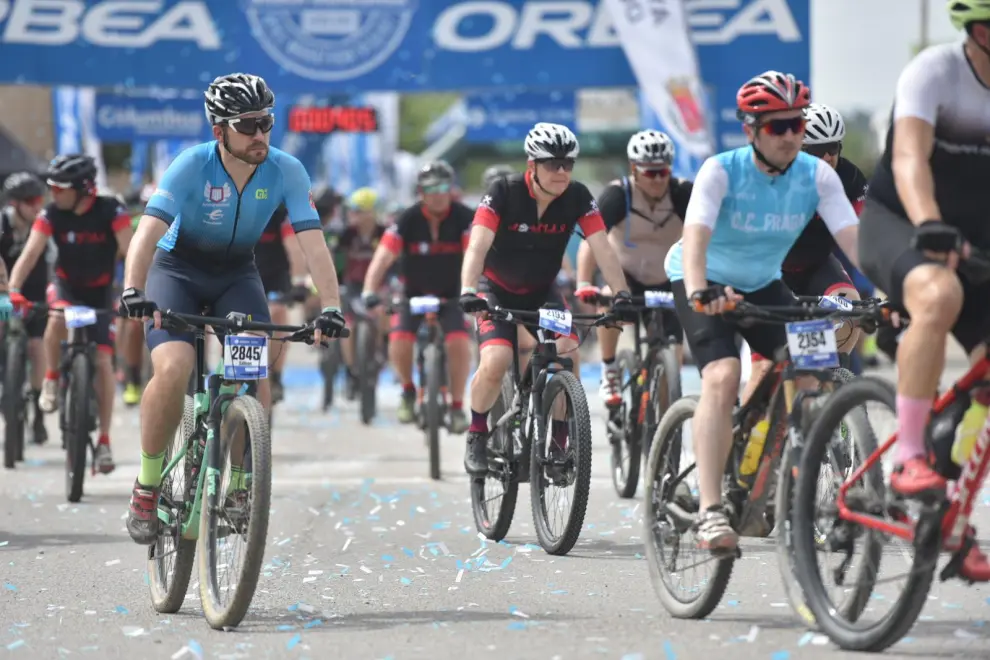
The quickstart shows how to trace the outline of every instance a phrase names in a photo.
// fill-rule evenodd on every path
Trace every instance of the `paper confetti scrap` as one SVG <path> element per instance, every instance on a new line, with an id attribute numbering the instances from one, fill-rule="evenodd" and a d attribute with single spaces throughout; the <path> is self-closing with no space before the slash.
<path id="1" fill-rule="evenodd" d="M 110 560 L 106 562 L 105 561 L 105 566 L 109 567 L 110 566 L 116 565 L 121 563 L 121 559 L 113 559 L 115 560 Z"/>
<path id="2" fill-rule="evenodd" d="M 293 649 L 296 646 L 301 642 L 301 635 L 297 633 L 287 642 L 286 647 L 289 650 Z"/>

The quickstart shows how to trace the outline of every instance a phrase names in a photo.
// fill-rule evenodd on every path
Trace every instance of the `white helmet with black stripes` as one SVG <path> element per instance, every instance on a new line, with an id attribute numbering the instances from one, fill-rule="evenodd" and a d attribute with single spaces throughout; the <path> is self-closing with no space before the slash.
<path id="1" fill-rule="evenodd" d="M 268 110 L 274 107 L 275 97 L 263 78 L 252 74 L 232 73 L 215 79 L 204 93 L 206 115 L 212 126 L 247 113 Z"/>
<path id="2" fill-rule="evenodd" d="M 841 142 L 844 138 L 846 133 L 843 119 L 840 113 L 828 106 L 823 104 L 812 103 L 804 110 L 806 122 L 805 134 L 803 140 L 803 144 L 808 145 L 829 144 Z"/>
<path id="3" fill-rule="evenodd" d="M 540 122 L 533 126 L 525 138 L 524 148 L 529 160 L 540 160 L 558 158 L 576 158 L 579 153 L 579 146 L 577 138 L 569 128 L 564 125 Z"/>
<path id="4" fill-rule="evenodd" d="M 669 165 L 673 163 L 675 152 L 675 147 L 669 136 L 657 130 L 650 129 L 635 133 L 630 139 L 627 145 L 627 155 L 630 162 L 646 164 L 660 164 Z"/>

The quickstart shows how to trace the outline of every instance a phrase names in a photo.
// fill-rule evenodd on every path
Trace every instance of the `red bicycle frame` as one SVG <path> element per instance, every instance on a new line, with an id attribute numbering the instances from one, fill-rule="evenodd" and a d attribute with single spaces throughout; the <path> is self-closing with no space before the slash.
<path id="1" fill-rule="evenodd" d="M 954 551 L 960 547 L 971 515 L 975 499 L 990 467 L 990 417 L 988 417 L 964 466 L 955 492 L 950 499 L 950 506 L 942 521 L 942 531 L 943 549 Z M 897 436 L 896 431 L 860 465 L 840 487 L 837 499 L 839 518 L 872 529 L 908 540 L 914 540 L 914 526 L 908 523 L 892 522 L 880 517 L 850 510 L 846 502 L 846 495 L 850 487 L 862 478 L 896 442 Z M 956 400 L 958 392 L 967 392 L 984 379 L 990 369 L 990 359 L 984 358 L 970 369 L 960 380 L 934 403 L 932 413 L 937 416 Z"/>

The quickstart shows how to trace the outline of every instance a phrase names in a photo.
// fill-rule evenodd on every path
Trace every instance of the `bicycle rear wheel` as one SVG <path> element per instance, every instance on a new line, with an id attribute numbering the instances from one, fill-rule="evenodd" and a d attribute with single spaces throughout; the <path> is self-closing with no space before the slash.
<path id="1" fill-rule="evenodd" d="M 888 613 L 875 622 L 863 622 L 858 620 L 877 582 L 885 535 L 872 529 L 860 531 L 867 545 L 866 558 L 853 589 L 853 605 L 840 608 L 835 605 L 824 585 L 818 561 L 819 544 L 817 537 L 825 531 L 832 533 L 841 525 L 849 526 L 848 534 L 855 535 L 860 528 L 837 520 L 832 530 L 823 530 L 817 509 L 819 473 L 836 430 L 849 415 L 871 403 L 878 403 L 896 411 L 896 392 L 890 383 L 872 378 L 861 378 L 838 389 L 820 410 L 807 436 L 799 466 L 799 475 L 793 501 L 793 535 L 795 570 L 808 605 L 820 629 L 843 650 L 878 652 L 898 642 L 914 624 L 925 604 L 937 563 L 940 541 L 937 530 L 931 543 L 925 543 L 921 551 L 916 551 L 905 588 Z M 877 461 L 856 488 L 875 491 L 877 503 L 885 503 L 885 486 L 881 462 Z M 876 449 L 876 438 L 870 433 L 856 436 L 857 450 L 862 457 L 869 457 Z"/>
<path id="2" fill-rule="evenodd" d="M 223 418 L 220 441 L 220 465 L 208 465 L 201 514 L 199 565 L 200 591 L 205 618 L 211 627 L 218 629 L 237 626 L 246 614 L 257 586 L 265 550 L 271 497 L 271 450 L 269 429 L 265 410 L 254 397 L 240 396 L 230 402 Z M 231 460 L 238 460 L 243 467 L 250 465 L 251 470 L 242 487 L 211 482 L 212 477 L 221 482 L 220 476 L 233 464 Z M 221 552 L 242 540 L 245 544 L 243 563 L 235 570 L 232 561 L 221 559 Z M 236 436 L 243 437 L 244 454 L 240 456 L 231 455 Z M 217 506 L 213 509 L 209 505 L 211 488 L 216 488 Z M 220 583 L 232 574 L 232 579 L 226 586 Z M 240 491 L 245 496 L 242 501 L 239 497 Z"/>
<path id="3" fill-rule="evenodd" d="M 429 450 L 430 478 L 438 481 L 441 477 L 440 434 L 440 427 L 442 423 L 442 412 L 441 391 L 444 375 L 444 357 L 442 351 L 433 345 L 425 347 L 424 365 L 426 372 L 425 429 L 428 441 Z"/>
<path id="4" fill-rule="evenodd" d="M 533 439 L 530 472 L 530 490 L 534 524 L 541 547 L 550 555 L 566 555 L 577 542 L 583 523 L 590 491 L 592 448 L 591 424 L 586 395 L 579 381 L 571 372 L 561 370 L 548 377 L 543 394 L 542 427 L 538 437 Z M 574 494 L 569 498 L 570 508 L 559 532 L 553 530 L 552 519 L 565 502 L 553 497 L 553 489 L 570 486 L 574 485 Z M 565 405 L 565 420 L 554 420 L 554 408 Z M 555 405 L 558 397 L 562 397 L 564 402 Z"/>
<path id="5" fill-rule="evenodd" d="M 19 337 L 7 342 L 7 354 L 2 396 L 5 425 L 4 438 L 4 467 L 9 469 L 15 467 L 17 461 L 23 461 L 26 408 L 23 395 L 27 365 L 26 338 Z"/>
<path id="6" fill-rule="evenodd" d="M 63 432 L 66 436 L 65 440 L 66 452 L 66 473 L 65 477 L 67 500 L 75 504 L 82 498 L 87 456 L 90 446 L 90 397 L 92 393 L 93 376 L 90 362 L 86 354 L 80 352 L 73 357 L 70 367 L 70 379 L 64 413 L 65 421 Z"/>
<path id="7" fill-rule="evenodd" d="M 167 509 L 168 524 L 162 528 L 156 543 L 148 547 L 148 570 L 152 604 L 158 613 L 175 613 L 181 608 L 189 585 L 195 557 L 196 541 L 182 538 L 182 525 L 189 512 L 187 497 L 192 468 L 187 461 L 191 448 L 190 443 L 199 441 L 193 437 L 196 430 L 194 399 L 187 395 L 184 400 L 183 416 L 172 443 L 167 447 L 164 458 L 164 466 L 179 452 L 183 457 L 162 481 L 158 509 Z"/>
<path id="8" fill-rule="evenodd" d="M 612 481 L 616 492 L 620 498 L 628 499 L 634 496 L 638 486 L 641 462 L 641 433 L 638 422 L 641 407 L 640 392 L 645 386 L 642 382 L 637 386 L 639 374 L 634 354 L 629 350 L 623 350 L 617 355 L 616 362 L 619 379 L 622 389 L 623 401 L 617 410 L 609 411 L 608 432 L 611 448 L 610 456 Z M 621 424 L 620 429 L 615 427 Z"/>
<path id="9" fill-rule="evenodd" d="M 500 541 L 507 535 L 512 522 L 517 501 L 519 482 L 517 472 L 518 467 L 514 458 L 514 424 L 511 420 L 499 427 L 493 426 L 509 409 L 513 400 L 514 386 L 511 378 L 507 373 L 503 379 L 500 394 L 489 413 L 489 428 L 494 428 L 488 442 L 488 452 L 489 472 L 482 478 L 471 479 L 472 508 L 477 530 L 490 540 Z M 489 496 L 488 485 L 499 489 L 500 493 Z"/>
<path id="10" fill-rule="evenodd" d="M 675 618 L 702 619 L 708 616 L 719 603 L 728 585 L 734 565 L 734 557 L 715 559 L 708 552 L 695 548 L 695 540 L 684 527 L 684 523 L 668 512 L 668 503 L 678 506 L 690 516 L 698 512 L 698 502 L 682 478 L 687 476 L 681 462 L 682 430 L 685 424 L 690 424 L 698 403 L 696 395 L 676 400 L 667 410 L 661 419 L 654 437 L 645 475 L 646 481 L 645 501 L 648 508 L 644 516 L 645 545 L 652 586 L 663 606 Z M 690 569 L 714 566 L 709 578 L 699 580 L 699 585 L 686 589 L 686 594 L 680 593 L 677 588 L 683 581 L 683 573 Z M 678 569 L 675 563 L 681 554 L 687 554 L 687 565 Z"/>
<path id="11" fill-rule="evenodd" d="M 656 353 L 650 376 L 650 391 L 649 400 L 650 404 L 647 410 L 641 443 L 644 461 L 648 460 L 652 443 L 658 424 L 668 408 L 682 396 L 680 373 L 680 367 L 675 350 L 670 346 L 666 346 Z"/>

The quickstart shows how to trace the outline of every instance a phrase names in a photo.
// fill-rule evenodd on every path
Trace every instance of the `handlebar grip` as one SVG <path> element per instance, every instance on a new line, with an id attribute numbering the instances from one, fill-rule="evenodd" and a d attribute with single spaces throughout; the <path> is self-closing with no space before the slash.
<path id="1" fill-rule="evenodd" d="M 736 301 L 726 299 L 725 302 L 724 312 L 735 311 L 737 307 Z M 692 303 L 694 311 L 701 313 L 704 312 L 705 305 L 706 304 L 699 300 L 693 300 Z"/>

